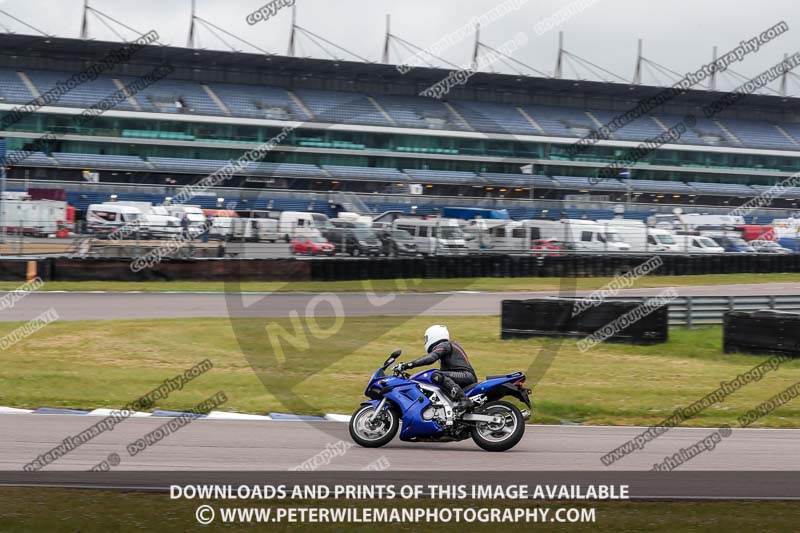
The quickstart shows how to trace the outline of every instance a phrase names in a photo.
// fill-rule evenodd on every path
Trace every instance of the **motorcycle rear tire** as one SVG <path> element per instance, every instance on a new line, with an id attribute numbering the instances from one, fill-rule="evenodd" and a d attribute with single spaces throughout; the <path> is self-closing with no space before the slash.
<path id="1" fill-rule="evenodd" d="M 475 411 L 484 414 L 503 414 L 514 418 L 515 427 L 510 435 L 499 441 L 489 439 L 483 436 L 477 425 L 471 429 L 471 435 L 474 441 L 478 446 L 487 451 L 499 452 L 506 451 L 514 447 L 523 437 L 525 430 L 525 421 L 521 412 L 514 404 L 504 401 L 495 401 L 484 404 L 480 409 Z"/>

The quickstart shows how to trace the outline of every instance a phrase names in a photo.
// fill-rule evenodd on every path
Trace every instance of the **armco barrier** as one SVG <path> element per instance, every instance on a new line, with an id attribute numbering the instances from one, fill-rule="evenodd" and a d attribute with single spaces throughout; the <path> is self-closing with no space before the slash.
<path id="1" fill-rule="evenodd" d="M 314 281 L 336 281 L 368 279 L 482 277 L 612 277 L 627 272 L 651 259 L 652 255 L 622 255 L 574 254 L 559 256 L 540 256 L 480 255 L 457 257 L 409 258 L 373 258 L 257 259 L 226 258 L 190 259 L 167 259 L 154 267 L 135 274 L 129 270 L 127 260 L 105 259 L 69 259 L 55 258 L 37 259 L 41 279 L 62 281 L 105 280 L 228 280 L 233 279 L 275 281 L 309 280 Z M 772 255 L 727 254 L 723 256 L 710 255 L 661 255 L 662 265 L 653 271 L 654 275 L 670 275 L 739 273 L 800 272 L 800 254 Z M 0 280 L 25 280 L 24 261 L 0 259 Z"/>
<path id="2" fill-rule="evenodd" d="M 800 314 L 781 311 L 767 310 L 757 311 L 734 311 L 726 313 L 724 317 L 723 348 L 725 353 L 740 352 L 759 354 L 782 354 L 800 358 Z"/>
<path id="3" fill-rule="evenodd" d="M 575 305 L 580 300 L 548 298 L 547 299 L 503 300 L 501 308 L 501 338 L 505 339 L 550 336 L 584 337 L 599 331 L 619 318 L 640 307 L 640 303 L 626 302 L 603 302 L 574 315 Z M 641 344 L 666 342 L 668 338 L 668 306 L 664 305 L 655 309 L 611 334 L 606 340 L 612 342 L 627 342 Z"/>

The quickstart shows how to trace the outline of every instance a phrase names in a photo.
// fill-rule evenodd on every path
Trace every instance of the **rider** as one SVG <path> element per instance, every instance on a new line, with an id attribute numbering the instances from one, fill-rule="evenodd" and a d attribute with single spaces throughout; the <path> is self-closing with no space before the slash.
<path id="1" fill-rule="evenodd" d="M 440 386 L 455 404 L 454 408 L 458 411 L 465 411 L 472 406 L 472 402 L 466 395 L 461 387 L 470 385 L 478 381 L 474 370 L 469 361 L 465 351 L 457 342 L 450 340 L 450 333 L 445 325 L 432 325 L 425 332 L 424 341 L 427 354 L 413 361 L 396 365 L 397 369 L 401 371 L 420 366 L 425 366 L 440 361 L 440 370 L 434 372 L 431 376 L 431 381 Z"/>

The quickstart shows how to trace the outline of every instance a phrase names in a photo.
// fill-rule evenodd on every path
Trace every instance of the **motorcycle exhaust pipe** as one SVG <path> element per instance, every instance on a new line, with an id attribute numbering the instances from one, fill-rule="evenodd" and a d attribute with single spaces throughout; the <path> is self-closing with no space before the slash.
<path id="1" fill-rule="evenodd" d="M 521 412 L 523 419 L 523 420 L 527 421 L 529 420 L 531 416 L 531 412 L 529 410 L 525 409 L 524 408 Z"/>

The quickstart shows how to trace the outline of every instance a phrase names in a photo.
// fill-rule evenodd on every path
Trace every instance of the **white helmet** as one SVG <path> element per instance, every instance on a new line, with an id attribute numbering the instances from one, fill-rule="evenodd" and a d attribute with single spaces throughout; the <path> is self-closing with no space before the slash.
<path id="1" fill-rule="evenodd" d="M 443 340 L 450 340 L 450 335 L 446 326 L 442 325 L 432 325 L 425 331 L 424 338 L 426 352 L 430 352 L 434 344 Z"/>

